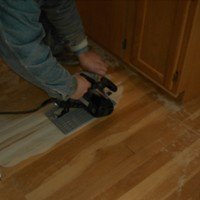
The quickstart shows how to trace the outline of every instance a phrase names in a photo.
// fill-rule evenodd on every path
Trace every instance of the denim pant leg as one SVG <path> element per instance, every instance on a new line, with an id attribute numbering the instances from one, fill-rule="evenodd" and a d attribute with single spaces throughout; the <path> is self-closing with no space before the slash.
<path id="1" fill-rule="evenodd" d="M 55 29 L 57 35 L 60 40 L 65 42 L 69 47 L 69 48 L 80 44 L 80 43 L 86 39 L 86 38 L 83 26 L 77 9 L 75 0 L 49 0 L 47 1 L 46 1 L 42 4 L 41 8 L 49 22 L 52 24 Z"/>
<path id="2" fill-rule="evenodd" d="M 51 50 L 53 55 L 55 56 L 64 51 L 65 47 L 65 42 L 63 41 L 59 38 L 57 33 L 55 27 L 51 24 L 46 16 L 45 12 L 42 10 L 41 9 L 40 21 L 43 26 L 46 36 L 45 34 L 44 43 L 48 46 L 49 46 Z"/>

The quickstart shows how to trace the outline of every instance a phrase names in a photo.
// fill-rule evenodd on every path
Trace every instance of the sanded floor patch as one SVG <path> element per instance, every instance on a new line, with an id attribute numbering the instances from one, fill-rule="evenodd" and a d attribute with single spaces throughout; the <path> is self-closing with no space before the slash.
<path id="1" fill-rule="evenodd" d="M 57 124 L 57 119 L 54 121 L 45 115 L 43 110 L 32 114 L 17 116 L 1 116 L 0 121 L 3 122 L 0 131 L 0 166 L 7 167 L 11 167 L 16 165 L 24 160 L 37 155 L 43 153 L 48 150 L 61 141 L 65 138 L 74 133 L 85 126 L 86 126 L 96 119 L 91 116 L 84 114 L 84 116 L 81 112 L 87 112 L 83 110 L 79 110 L 74 117 L 77 115 L 81 115 L 77 117 L 80 118 L 81 124 L 78 125 L 74 123 L 73 127 L 69 122 L 66 122 L 68 118 L 67 116 L 63 116 Z M 118 103 L 123 93 L 123 87 L 119 86 L 117 92 L 112 94 L 112 99 Z M 67 123 L 68 130 L 66 133 L 66 124 Z M 74 120 L 76 121 L 77 118 L 74 118 Z"/>

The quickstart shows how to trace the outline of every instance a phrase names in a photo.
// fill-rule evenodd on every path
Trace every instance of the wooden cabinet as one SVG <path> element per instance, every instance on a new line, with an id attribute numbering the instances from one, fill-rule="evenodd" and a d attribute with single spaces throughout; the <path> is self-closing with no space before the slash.
<path id="1" fill-rule="evenodd" d="M 125 28 L 126 15 L 127 1 L 125 0 L 77 0 L 77 5 L 80 12 L 81 17 L 83 21 L 84 26 L 89 37 L 98 43 L 111 52 L 120 57 L 122 57 L 122 41 Z"/>
<path id="2" fill-rule="evenodd" d="M 130 52 L 126 52 L 129 54 L 128 62 L 133 65 L 138 71 L 147 76 L 157 83 L 162 86 L 169 91 L 173 92 L 175 95 L 177 94 L 174 87 L 179 78 L 180 73 L 179 68 L 180 63 L 182 63 L 186 49 L 183 45 L 186 45 L 188 41 L 188 37 L 191 31 L 191 25 L 193 20 L 196 2 L 191 0 L 141 0 L 136 2 L 136 8 L 134 30 L 131 38 L 128 38 L 131 43 L 132 47 Z M 131 29 L 131 26 L 128 28 Z"/>
<path id="3" fill-rule="evenodd" d="M 168 76 L 169 71 L 173 71 L 173 68 L 175 68 L 178 51 L 180 43 L 180 38 L 184 29 L 184 21 L 186 16 L 181 16 L 186 10 L 189 5 L 189 1 L 185 1 L 183 5 L 179 5 L 179 1 L 165 0 L 141 0 L 137 1 L 136 18 L 136 23 L 134 33 L 131 53 L 130 58 L 130 62 L 160 84 L 164 85 L 166 80 Z"/>
<path id="4" fill-rule="evenodd" d="M 200 86 L 192 84 L 189 88 L 190 82 L 190 77 L 192 77 L 199 80 L 200 72 L 200 61 L 195 59 L 196 64 L 192 68 L 192 63 L 188 66 L 189 55 L 193 55 L 194 51 L 200 50 L 197 48 L 200 40 L 196 38 L 197 47 L 195 47 L 190 44 L 193 37 L 199 37 L 196 32 L 199 26 L 200 16 L 198 16 L 200 2 L 197 0 L 85 0 L 83 1 L 79 0 L 78 3 L 81 15 L 87 31 L 88 35 L 98 43 L 119 57 L 124 61 L 129 64 L 130 68 L 134 69 L 155 83 L 173 96 L 177 97 L 184 92 L 189 94 L 191 90 L 196 89 L 192 96 L 197 96 L 200 91 Z M 194 74 L 189 77 L 189 74 Z M 197 80 L 195 83 L 199 83 Z"/>

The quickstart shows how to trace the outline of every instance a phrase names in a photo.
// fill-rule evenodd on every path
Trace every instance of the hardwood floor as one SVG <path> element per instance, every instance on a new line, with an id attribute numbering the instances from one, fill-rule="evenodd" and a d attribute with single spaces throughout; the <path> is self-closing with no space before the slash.
<path id="1" fill-rule="evenodd" d="M 4 176 L 0 184 L 0 200 L 99 200 L 176 200 L 200 200 L 200 99 L 195 99 L 186 105 L 186 109 L 184 109 L 159 94 L 153 87 L 136 75 L 122 69 L 110 69 L 109 74 L 112 79 L 123 88 L 123 94 L 114 112 L 111 116 L 96 121 L 85 127 L 76 133 L 66 138 L 61 142 L 46 152 L 37 156 L 31 158 L 13 167 L 7 168 L 0 168 L 3 172 Z M 5 108 L 5 105 L 11 104 L 10 109 L 21 109 L 33 107 L 46 98 L 46 95 L 41 91 L 18 78 L 17 82 L 20 86 L 19 90 L 15 90 L 15 104 L 12 104 L 12 88 L 8 90 L 9 82 L 5 88 L 1 83 L 1 89 L 4 95 L 0 97 L 1 108 Z M 2 122 L 0 129 L 5 125 Z M 29 94 L 30 88 L 33 93 Z M 26 98 L 21 97 L 26 94 Z"/>

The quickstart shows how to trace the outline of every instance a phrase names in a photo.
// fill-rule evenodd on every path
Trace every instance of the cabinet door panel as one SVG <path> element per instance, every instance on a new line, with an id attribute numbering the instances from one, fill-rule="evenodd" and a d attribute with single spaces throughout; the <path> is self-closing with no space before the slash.
<path id="1" fill-rule="evenodd" d="M 168 73 L 171 73 L 177 66 L 177 61 L 179 57 L 179 48 L 181 44 L 181 41 L 184 28 L 184 24 L 187 13 L 185 13 L 191 0 L 184 1 L 176 0 L 141 0 L 136 2 L 136 11 L 137 9 L 136 17 L 136 21 L 134 37 L 133 45 L 130 62 L 138 68 L 142 72 L 150 77 L 160 84 L 164 85 L 166 78 L 169 78 Z"/>
<path id="2" fill-rule="evenodd" d="M 122 47 L 121 49 L 123 35 L 125 27 L 126 9 L 126 5 L 127 1 L 123 0 L 77 0 L 77 3 L 80 13 L 86 32 L 90 38 L 91 38 L 98 43 L 116 55 L 121 57 L 121 55 Z"/>

